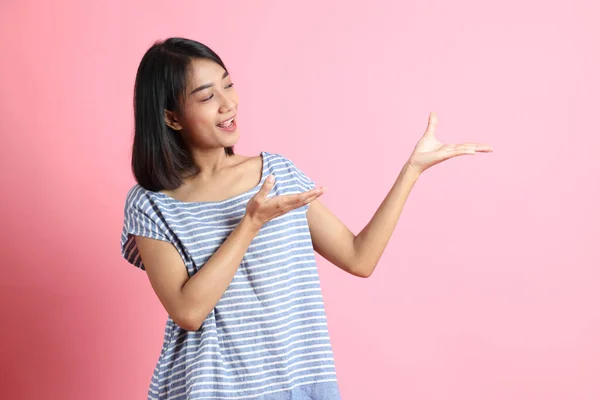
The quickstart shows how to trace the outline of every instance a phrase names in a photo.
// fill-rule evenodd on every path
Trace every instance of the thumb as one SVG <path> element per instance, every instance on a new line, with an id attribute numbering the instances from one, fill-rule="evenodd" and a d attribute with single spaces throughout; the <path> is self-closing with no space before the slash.
<path id="1" fill-rule="evenodd" d="M 266 179 L 261 188 L 257 194 L 260 198 L 266 199 L 268 194 L 272 188 L 274 184 L 275 180 L 275 178 L 273 175 L 269 175 Z"/>
<path id="2" fill-rule="evenodd" d="M 424 136 L 432 136 L 434 135 L 436 126 L 438 122 L 438 120 L 437 116 L 435 112 L 431 112 L 429 116 L 428 124 Z"/>

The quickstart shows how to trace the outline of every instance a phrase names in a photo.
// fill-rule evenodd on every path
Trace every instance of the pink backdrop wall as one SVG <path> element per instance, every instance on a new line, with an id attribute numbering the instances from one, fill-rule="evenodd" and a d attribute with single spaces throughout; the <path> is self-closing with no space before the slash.
<path id="1" fill-rule="evenodd" d="M 133 183 L 128 164 L 132 130 L 132 86 L 137 64 L 153 40 L 181 34 L 212 46 L 228 64 L 241 97 L 239 153 L 250 154 L 263 150 L 286 154 L 317 181 L 331 188 L 322 200 L 357 233 L 377 208 L 425 127 L 430 110 L 439 113 L 438 137 L 445 142 L 476 141 L 492 144 L 495 153 L 452 160 L 427 172 L 416 186 L 390 244 L 371 280 L 354 279 L 319 258 L 319 262 L 343 399 L 578 400 L 600 399 L 600 261 L 597 241 L 600 235 L 599 69 L 597 2 L 490 1 L 246 2 L 71 1 L 38 2 L 13 0 L 0 3 L 0 89 L 2 209 L 0 303 L 0 397 L 8 399 L 143 399 L 161 344 L 165 315 L 144 274 L 120 259 L 119 244 L 124 196 Z"/>

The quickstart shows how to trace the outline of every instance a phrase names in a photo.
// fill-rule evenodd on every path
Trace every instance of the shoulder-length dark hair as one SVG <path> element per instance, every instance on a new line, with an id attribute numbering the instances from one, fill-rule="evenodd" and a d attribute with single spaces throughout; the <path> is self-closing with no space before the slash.
<path id="1" fill-rule="evenodd" d="M 147 50 L 140 63 L 136 75 L 134 93 L 134 112 L 135 128 L 132 153 L 132 168 L 135 179 L 145 189 L 155 191 L 176 189 L 182 184 L 184 175 L 198 173 L 197 168 L 180 133 L 170 128 L 165 121 L 165 110 L 177 112 L 181 111 L 181 102 L 184 98 L 192 59 L 209 59 L 227 70 L 222 60 L 215 52 L 205 45 L 196 41 L 182 38 L 170 38 L 163 41 L 158 41 Z M 233 147 L 227 147 L 224 152 L 229 156 L 234 154 Z"/>

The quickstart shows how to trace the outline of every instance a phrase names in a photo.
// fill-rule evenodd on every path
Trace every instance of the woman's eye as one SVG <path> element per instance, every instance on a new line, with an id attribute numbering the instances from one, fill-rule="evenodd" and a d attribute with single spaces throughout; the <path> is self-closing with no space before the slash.
<path id="1" fill-rule="evenodd" d="M 226 86 L 226 88 L 230 88 L 234 86 L 233 82 L 232 84 L 231 82 L 230 84 Z"/>
<path id="2" fill-rule="evenodd" d="M 204 102 L 209 100 L 213 98 L 214 94 L 211 94 L 210 96 L 200 101 Z"/>

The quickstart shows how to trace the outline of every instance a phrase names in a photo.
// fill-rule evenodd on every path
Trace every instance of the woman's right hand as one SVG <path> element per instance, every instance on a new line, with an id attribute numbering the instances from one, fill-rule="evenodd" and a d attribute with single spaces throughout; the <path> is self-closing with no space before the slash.
<path id="1" fill-rule="evenodd" d="M 326 191 L 326 187 L 316 188 L 312 190 L 297 194 L 289 195 L 283 195 L 275 196 L 269 199 L 266 197 L 274 185 L 275 180 L 273 175 L 270 175 L 265 181 L 261 188 L 248 202 L 246 208 L 246 217 L 254 223 L 259 228 L 269 221 L 290 211 L 308 204 L 318 198 Z"/>

